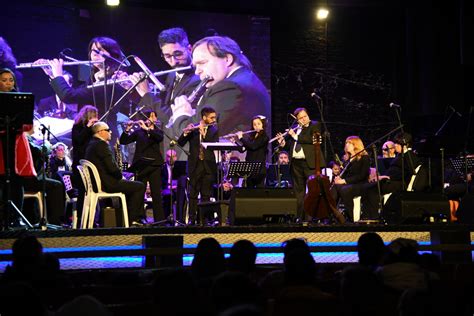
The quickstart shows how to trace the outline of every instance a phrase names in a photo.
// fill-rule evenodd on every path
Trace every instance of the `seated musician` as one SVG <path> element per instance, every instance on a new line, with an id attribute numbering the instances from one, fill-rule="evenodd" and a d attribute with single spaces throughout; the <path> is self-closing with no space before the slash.
<path id="1" fill-rule="evenodd" d="M 382 157 L 385 158 L 394 158 L 396 157 L 395 144 L 394 142 L 390 141 L 386 141 L 382 146 Z"/>
<path id="2" fill-rule="evenodd" d="M 331 193 L 336 202 L 340 198 L 343 202 L 345 207 L 346 215 L 349 221 L 353 221 L 353 197 L 362 195 L 363 185 L 368 182 L 370 170 L 370 160 L 368 154 L 364 149 L 363 141 L 357 136 L 348 136 L 345 142 L 345 152 L 344 159 L 347 164 L 344 170 L 343 174 L 339 175 L 334 178 L 334 185 L 331 190 Z"/>
<path id="3" fill-rule="evenodd" d="M 57 94 L 41 99 L 38 104 L 36 110 L 41 116 L 49 116 L 59 118 L 75 119 L 74 118 L 78 110 L 78 105 L 66 103 L 61 100 Z M 69 87 L 72 87 L 73 77 L 69 72 L 63 70 L 63 75 L 64 79 Z"/>
<path id="4" fill-rule="evenodd" d="M 46 207 L 47 207 L 47 219 L 49 223 L 56 225 L 61 225 L 62 223 L 65 210 L 65 201 L 66 201 L 64 184 L 60 181 L 49 178 L 45 176 L 44 162 L 47 157 L 43 157 L 43 147 L 37 145 L 31 136 L 34 131 L 33 127 L 30 131 L 26 132 L 34 162 L 35 168 L 37 173 L 37 177 L 23 178 L 25 191 L 34 192 L 42 191 L 43 187 L 43 181 L 45 181 Z M 46 154 L 50 153 L 51 147 L 48 141 L 45 145 L 47 149 Z"/>
<path id="5" fill-rule="evenodd" d="M 381 194 L 384 194 L 401 191 L 406 189 L 412 176 L 415 172 L 416 167 L 420 165 L 421 161 L 412 150 L 412 136 L 408 133 L 400 133 L 395 136 L 394 142 L 395 144 L 395 150 L 398 155 L 392 162 L 386 174 L 378 177 L 380 182 Z M 368 219 L 378 219 L 379 199 L 377 184 L 374 182 L 364 186 L 363 202 L 364 206 L 364 216 Z M 402 160 L 403 162 L 403 170 L 402 167 Z M 404 154 L 402 155 L 402 150 Z"/>
<path id="6" fill-rule="evenodd" d="M 278 159 L 277 163 L 279 163 L 281 165 L 288 165 L 289 163 L 289 153 L 283 150 L 281 151 L 280 151 L 278 155 Z"/>
<path id="7" fill-rule="evenodd" d="M 68 149 L 67 145 L 61 142 L 58 142 L 51 147 L 52 151 L 50 157 L 49 164 L 49 168 L 52 178 L 56 178 L 59 172 L 67 172 L 71 171 L 72 162 L 68 156 Z"/>

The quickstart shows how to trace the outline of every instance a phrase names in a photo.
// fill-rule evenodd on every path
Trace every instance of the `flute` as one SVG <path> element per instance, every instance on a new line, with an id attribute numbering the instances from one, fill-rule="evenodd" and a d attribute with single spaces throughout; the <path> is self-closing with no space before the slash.
<path id="1" fill-rule="evenodd" d="M 120 83 L 124 82 L 131 81 L 128 77 L 127 78 L 119 79 L 108 79 L 106 83 L 105 82 L 103 81 L 92 84 L 87 86 L 87 88 L 90 88 L 101 87 L 107 84 L 107 85 Z M 189 66 L 185 66 L 187 67 L 182 67 L 163 71 L 157 72 L 154 73 L 155 76 L 159 76 L 174 72 L 182 71 L 191 69 L 193 67 Z"/>
<path id="2" fill-rule="evenodd" d="M 270 139 L 268 143 L 271 143 L 281 137 L 285 137 L 288 133 L 290 129 L 294 129 L 298 130 L 298 129 L 302 128 L 300 124 L 298 124 L 298 125 L 287 130 L 282 134 L 279 136 L 275 136 L 274 138 Z"/>
<path id="3" fill-rule="evenodd" d="M 232 133 L 228 134 L 220 137 L 223 138 L 235 138 L 237 137 L 237 133 Z M 242 132 L 242 134 L 248 134 L 256 132 L 256 130 L 250 130 Z"/>
<path id="4" fill-rule="evenodd" d="M 29 63 L 21 63 L 15 67 L 17 68 L 15 69 L 35 68 L 39 68 L 48 67 L 51 65 L 44 63 L 46 64 L 39 64 L 41 63 L 36 64 L 33 62 Z M 64 66 L 85 65 L 94 64 L 100 64 L 104 62 L 100 61 L 73 61 L 71 62 L 64 62 L 63 65 Z"/>

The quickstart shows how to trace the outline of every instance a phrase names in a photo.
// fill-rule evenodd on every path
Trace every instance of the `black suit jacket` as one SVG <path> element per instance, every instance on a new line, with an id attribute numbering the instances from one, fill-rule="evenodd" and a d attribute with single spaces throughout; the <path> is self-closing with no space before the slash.
<path id="1" fill-rule="evenodd" d="M 99 172 L 100 178 L 102 185 L 104 191 L 109 192 L 115 187 L 122 178 L 122 172 L 118 167 L 111 149 L 108 143 L 94 136 L 87 146 L 85 158 L 93 163 L 97 168 Z"/>
<path id="2" fill-rule="evenodd" d="M 200 81 L 199 76 L 194 74 L 194 68 L 192 70 L 185 72 L 181 79 L 173 89 L 174 81 L 177 74 L 172 73 L 167 76 L 165 83 L 165 91 L 161 92 L 158 97 L 156 97 L 150 93 L 145 94 L 140 100 L 139 105 L 152 105 L 152 108 L 156 111 L 158 120 L 160 121 L 165 125 L 167 124 L 172 114 L 170 105 L 174 103 L 174 99 L 179 96 L 184 95 L 189 96 L 199 83 Z M 175 133 L 172 137 L 180 135 L 182 131 L 181 129 L 179 133 Z M 196 104 L 198 100 L 196 99 L 192 104 Z M 172 93 L 174 97 L 171 97 Z"/>
<path id="3" fill-rule="evenodd" d="M 370 159 L 368 155 L 361 155 L 360 160 L 353 159 L 350 164 L 346 166 L 344 173 L 342 177 L 346 182 L 347 184 L 351 184 L 364 183 L 368 182 L 368 178 L 370 173 Z"/>
<path id="4" fill-rule="evenodd" d="M 135 152 L 133 160 L 133 163 L 135 163 L 142 158 L 149 158 L 154 159 L 153 166 L 161 166 L 164 162 L 163 156 L 161 151 L 160 144 L 163 140 L 163 133 L 160 129 L 156 128 L 152 130 L 146 131 L 140 128 L 129 134 L 123 132 L 120 137 L 120 144 L 125 145 L 136 142 Z"/>
<path id="5" fill-rule="evenodd" d="M 189 143 L 190 154 L 188 158 L 188 175 L 191 175 L 194 171 L 196 167 L 199 157 L 200 141 L 200 134 L 198 129 L 197 129 L 184 136 L 184 132 L 179 138 L 177 143 L 181 146 L 184 146 L 188 141 Z M 217 169 L 214 153 L 212 150 L 206 149 L 204 152 L 205 155 L 204 160 L 206 166 L 212 173 L 216 173 Z M 203 140 L 203 142 L 219 142 L 218 130 L 216 126 L 209 126 L 206 135 Z"/>
<path id="6" fill-rule="evenodd" d="M 91 128 L 83 125 L 82 123 L 74 124 L 72 130 L 72 142 L 73 148 L 72 152 L 73 162 L 73 171 L 75 166 L 79 165 L 79 160 L 85 158 L 86 149 L 89 142 L 92 138 L 93 134 Z"/>
<path id="7" fill-rule="evenodd" d="M 52 95 L 52 96 L 47 97 L 40 100 L 37 107 L 37 111 L 40 115 L 44 116 L 45 112 L 53 112 L 57 110 L 58 110 L 58 104 L 56 99 L 56 95 Z M 78 105 L 76 104 L 67 104 L 66 102 L 65 107 L 65 117 L 69 119 L 73 119 L 77 112 L 77 109 Z"/>
<path id="8" fill-rule="evenodd" d="M 256 115 L 264 115 L 269 121 L 271 118 L 271 108 L 270 97 L 265 87 L 258 77 L 251 71 L 243 67 L 238 69 L 229 77 L 213 85 L 205 92 L 196 109 L 196 114 L 192 117 L 183 116 L 176 119 L 173 125 L 173 129 L 181 131 L 190 123 L 196 123 L 201 120 L 201 116 L 200 112 L 203 107 L 209 106 L 215 109 L 219 117 L 218 122 L 219 132 L 222 134 L 227 134 L 237 130 L 244 131 L 252 117 Z"/>
<path id="9" fill-rule="evenodd" d="M 321 123 L 317 121 L 311 121 L 308 127 L 303 127 L 301 132 L 298 137 L 298 143 L 301 144 L 305 157 L 305 159 L 309 168 L 314 169 L 315 167 L 315 153 L 313 141 L 313 133 L 317 132 L 321 133 Z M 295 140 L 289 134 L 286 138 L 286 144 L 285 148 L 289 153 L 291 157 L 293 155 L 293 151 L 295 144 Z M 320 153 L 320 167 L 325 167 L 326 163 L 321 150 Z"/>
<path id="10" fill-rule="evenodd" d="M 240 141 L 246 149 L 247 153 L 246 157 L 246 161 L 251 162 L 264 162 L 265 166 L 266 157 L 268 152 L 268 144 L 269 138 L 267 134 L 264 132 L 255 139 L 253 134 L 252 136 L 245 135 Z"/>
<path id="11" fill-rule="evenodd" d="M 421 163 L 421 161 L 412 150 L 408 150 L 404 155 L 404 168 L 405 182 L 407 186 L 412 176 L 415 172 L 416 167 Z M 390 180 L 397 181 L 402 181 L 402 156 L 400 153 L 392 162 L 388 170 L 387 169 L 387 174 L 390 178 Z"/>

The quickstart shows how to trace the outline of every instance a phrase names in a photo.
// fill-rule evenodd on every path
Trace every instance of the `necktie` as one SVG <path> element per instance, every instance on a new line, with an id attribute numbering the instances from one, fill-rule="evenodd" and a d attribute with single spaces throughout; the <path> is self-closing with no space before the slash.
<path id="1" fill-rule="evenodd" d="M 300 152 L 302 148 L 301 144 L 298 142 L 296 142 L 295 149 L 296 152 Z"/>
<path id="2" fill-rule="evenodd" d="M 181 79 L 182 78 L 177 75 L 176 74 L 173 84 L 171 98 L 173 99 L 175 96 L 175 91 L 178 84 Z"/>

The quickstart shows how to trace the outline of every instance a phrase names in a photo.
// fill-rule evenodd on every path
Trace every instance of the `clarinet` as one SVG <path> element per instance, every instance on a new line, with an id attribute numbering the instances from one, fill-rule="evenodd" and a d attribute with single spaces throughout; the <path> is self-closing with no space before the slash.
<path id="1" fill-rule="evenodd" d="M 206 77 L 201 80 L 201 81 L 191 93 L 188 97 L 189 104 L 190 103 L 192 103 L 201 91 L 212 78 L 211 77 L 207 75 Z"/>
<path id="2" fill-rule="evenodd" d="M 118 137 L 114 146 L 115 156 L 115 158 L 117 165 L 122 172 L 123 170 L 123 159 L 121 151 L 120 143 Z"/>

